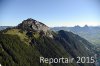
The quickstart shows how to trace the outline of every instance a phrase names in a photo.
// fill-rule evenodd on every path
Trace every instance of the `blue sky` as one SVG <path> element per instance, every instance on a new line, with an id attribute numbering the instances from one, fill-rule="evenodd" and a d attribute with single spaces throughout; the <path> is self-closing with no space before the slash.
<path id="1" fill-rule="evenodd" d="M 0 25 L 3 26 L 15 26 L 20 23 L 24 20 L 28 18 L 32 18 L 44 23 L 50 27 L 59 26 L 71 26 L 78 25 L 82 26 L 86 24 L 92 26 L 100 25 L 100 0 L 0 0 Z"/>

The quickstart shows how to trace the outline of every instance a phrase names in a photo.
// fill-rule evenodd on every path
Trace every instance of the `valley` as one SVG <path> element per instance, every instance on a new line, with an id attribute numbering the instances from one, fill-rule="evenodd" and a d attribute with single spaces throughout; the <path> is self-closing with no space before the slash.
<path id="1" fill-rule="evenodd" d="M 81 27 L 77 25 L 78 26 L 70 27 L 58 27 L 50 28 L 54 31 L 64 30 L 67 31 L 72 32 L 84 38 L 94 45 L 95 47 L 95 49 L 97 57 L 96 66 L 100 66 L 100 27 L 99 26 L 95 26 L 95 27 L 85 25 L 84 27 Z"/>

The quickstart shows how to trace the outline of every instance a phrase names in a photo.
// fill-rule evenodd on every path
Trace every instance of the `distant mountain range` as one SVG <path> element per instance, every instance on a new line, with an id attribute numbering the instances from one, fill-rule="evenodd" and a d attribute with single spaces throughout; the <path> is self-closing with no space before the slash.
<path id="1" fill-rule="evenodd" d="M 77 26 L 71 27 L 56 27 L 50 28 L 55 31 L 63 30 L 67 31 L 72 32 L 79 35 L 80 36 L 86 39 L 90 42 L 96 45 L 100 45 L 100 26 L 94 26 L 96 27 L 90 26 L 85 25 L 84 27 Z"/>
<path id="2" fill-rule="evenodd" d="M 60 30 L 57 32 L 51 31 L 49 27 L 42 23 L 38 21 L 31 18 L 25 20 L 17 26 L 7 29 L 0 31 L 0 64 L 3 66 L 95 66 L 95 63 L 87 63 L 87 61 L 84 62 L 86 63 L 76 63 L 78 60 L 77 56 L 78 57 L 94 57 L 96 51 L 94 45 L 93 45 L 89 42 L 83 38 L 78 35 L 74 34 L 74 33 L 62 30 Z M 66 58 L 70 58 L 68 57 L 74 58 L 74 59 L 73 63 L 54 63 L 50 64 L 46 63 L 40 63 L 40 58 L 41 56 L 47 58 L 59 58 L 63 57 Z M 90 62 L 94 60 L 92 59 L 94 58 L 90 59 Z"/>
<path id="3" fill-rule="evenodd" d="M 7 28 L 14 27 L 12 26 L 0 26 L 0 30 L 3 30 Z"/>

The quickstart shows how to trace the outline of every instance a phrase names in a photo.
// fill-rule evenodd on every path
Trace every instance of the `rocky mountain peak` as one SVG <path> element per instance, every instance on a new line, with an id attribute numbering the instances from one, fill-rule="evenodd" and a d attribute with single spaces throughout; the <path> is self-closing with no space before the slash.
<path id="1" fill-rule="evenodd" d="M 88 25 L 84 25 L 84 27 L 88 27 Z"/>
<path id="2" fill-rule="evenodd" d="M 29 18 L 27 19 L 22 21 L 22 23 L 20 23 L 17 27 L 18 29 L 22 29 L 22 30 L 27 32 L 27 35 L 32 35 L 34 33 L 38 33 L 42 36 L 48 36 L 52 38 L 53 38 L 53 34 L 52 36 L 50 28 L 41 22 L 38 21 L 31 18 Z"/>
<path id="3" fill-rule="evenodd" d="M 29 31 L 31 30 L 32 31 L 42 31 L 47 32 L 49 29 L 49 27 L 44 24 L 43 23 L 33 19 L 32 18 L 28 18 L 28 19 L 22 21 L 22 23 L 18 25 L 18 28 Z"/>

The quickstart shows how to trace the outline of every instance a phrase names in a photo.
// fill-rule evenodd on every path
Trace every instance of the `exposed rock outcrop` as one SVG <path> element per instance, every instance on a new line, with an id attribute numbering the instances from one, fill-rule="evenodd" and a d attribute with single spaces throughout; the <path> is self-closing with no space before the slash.
<path id="1" fill-rule="evenodd" d="M 28 33 L 31 32 L 36 32 L 41 33 L 42 32 L 43 34 L 43 31 L 45 35 L 49 36 L 50 34 L 50 38 L 52 34 L 51 33 L 50 28 L 44 24 L 38 21 L 31 18 L 29 18 L 27 19 L 23 21 L 22 20 L 22 24 L 21 22 L 17 27 L 19 29 L 21 29 L 28 32 Z M 52 36 L 52 37 L 53 37 L 54 36 Z"/>
<path id="2" fill-rule="evenodd" d="M 18 28 L 20 28 L 24 30 L 27 30 L 28 32 L 28 30 L 41 31 L 41 30 L 45 32 L 47 32 L 49 29 L 49 27 L 42 23 L 31 18 L 27 18 L 29 19 L 22 21 L 22 23 L 18 25 Z"/>

